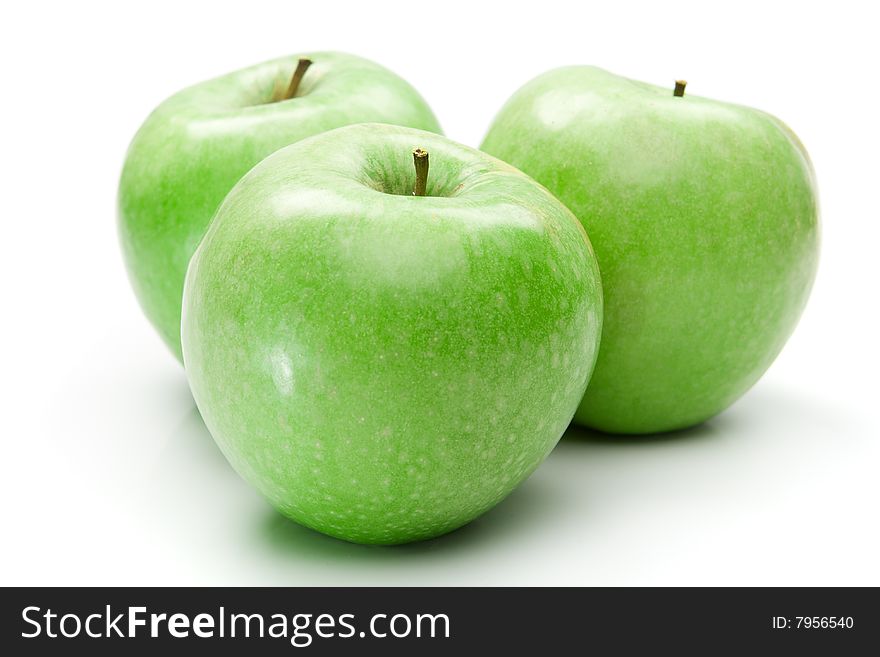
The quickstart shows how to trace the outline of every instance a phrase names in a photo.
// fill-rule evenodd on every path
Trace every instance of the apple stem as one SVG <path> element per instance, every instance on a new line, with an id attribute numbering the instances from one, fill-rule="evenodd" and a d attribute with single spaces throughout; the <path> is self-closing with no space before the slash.
<path id="1" fill-rule="evenodd" d="M 676 80 L 675 85 L 674 91 L 673 93 L 675 97 L 683 97 L 687 83 L 685 80 Z"/>
<path id="2" fill-rule="evenodd" d="M 416 175 L 413 196 L 426 196 L 426 191 L 427 179 L 429 167 L 429 157 L 428 152 L 420 148 L 416 148 L 413 152 L 413 156 Z"/>
<path id="3" fill-rule="evenodd" d="M 312 65 L 312 60 L 305 58 L 300 58 L 296 68 L 292 76 L 286 91 L 280 100 L 287 100 L 295 97 L 303 77 L 308 69 Z"/>

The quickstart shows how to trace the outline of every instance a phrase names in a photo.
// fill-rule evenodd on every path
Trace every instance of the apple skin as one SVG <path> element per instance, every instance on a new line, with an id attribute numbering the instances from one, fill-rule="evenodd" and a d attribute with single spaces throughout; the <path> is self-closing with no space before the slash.
<path id="1" fill-rule="evenodd" d="M 358 125 L 324 133 L 278 151 L 249 172 L 228 195 L 191 262 L 184 292 L 182 334 L 185 367 L 195 400 L 212 435 L 233 466 L 283 514 L 308 527 L 352 542 L 392 544 L 434 537 L 465 524 L 499 502 L 536 468 L 560 439 L 582 396 L 595 361 L 601 329 L 602 299 L 598 267 L 582 226 L 558 200 L 524 174 L 488 155 L 427 132 L 386 125 Z M 413 197 L 413 147 L 430 151 L 427 197 Z"/>
<path id="2" fill-rule="evenodd" d="M 801 315 L 815 276 L 819 247 L 819 216 L 813 170 L 803 146 L 783 123 L 762 111 L 688 95 L 674 98 L 672 90 L 626 79 L 593 67 L 569 67 L 548 72 L 525 85 L 503 106 L 480 148 L 516 166 L 544 185 L 572 210 L 587 230 L 601 269 L 606 306 L 602 342 L 596 370 L 574 421 L 605 432 L 637 434 L 668 431 L 696 425 L 727 408 L 760 378 L 781 350 Z"/>
<path id="3" fill-rule="evenodd" d="M 273 60 L 192 86 L 168 98 L 148 117 L 129 147 L 121 177 L 118 198 L 118 224 L 125 262 L 135 291 L 145 313 L 179 360 L 180 355 L 180 314 L 183 283 L 188 262 L 221 201 L 237 181 L 258 162 L 277 149 L 314 134 L 353 123 L 380 121 L 440 132 L 438 122 L 425 102 L 407 82 L 379 65 L 356 56 L 332 52 L 294 55 Z M 286 87 L 300 57 L 313 59 L 294 99 L 269 103 L 276 88 Z"/>

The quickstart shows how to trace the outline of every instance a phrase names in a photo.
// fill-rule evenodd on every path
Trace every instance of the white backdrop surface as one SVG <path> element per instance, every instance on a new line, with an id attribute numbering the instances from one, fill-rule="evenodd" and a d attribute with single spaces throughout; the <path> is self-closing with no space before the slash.
<path id="1" fill-rule="evenodd" d="M 486 585 L 547 584 L 880 585 L 878 370 L 878 249 L 880 218 L 876 17 L 870 3 L 836 2 L 822 10 L 806 2 L 666 3 L 505 2 L 165 2 L 6 4 L 0 9 L 2 74 L 0 107 L 2 346 L 2 505 L 0 584 L 320 584 Z M 379 61 L 412 82 L 431 104 L 449 137 L 476 147 L 499 106 L 524 82 L 551 67 L 584 62 L 661 85 L 686 77 L 688 92 L 760 107 L 787 121 L 806 144 L 817 170 L 823 209 L 823 254 L 812 298 L 796 334 L 763 380 L 729 411 L 697 429 L 655 438 L 612 439 L 572 430 L 532 478 L 492 512 L 450 536 L 401 548 L 361 547 L 330 539 L 286 521 L 237 478 L 215 447 L 192 402 L 183 371 L 143 318 L 124 273 L 115 227 L 115 189 L 127 143 L 155 104 L 185 85 L 285 53 L 326 49 L 346 50 Z"/>

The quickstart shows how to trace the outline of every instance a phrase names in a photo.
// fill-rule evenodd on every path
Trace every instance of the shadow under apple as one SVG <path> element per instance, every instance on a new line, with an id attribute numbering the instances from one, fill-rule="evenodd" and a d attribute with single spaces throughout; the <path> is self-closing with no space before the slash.
<path id="1" fill-rule="evenodd" d="M 581 442 L 598 445 L 614 445 L 622 447 L 634 447 L 709 440 L 720 435 L 728 423 L 728 419 L 721 414 L 694 426 L 677 430 L 647 434 L 613 434 L 600 431 L 572 423 L 568 428 L 562 438 L 560 442 Z"/>
<path id="2" fill-rule="evenodd" d="M 392 546 L 354 544 L 328 536 L 299 525 L 269 508 L 257 528 L 260 540 L 274 552 L 292 554 L 325 562 L 341 561 L 378 562 L 413 562 L 426 557 L 435 563 L 439 557 L 452 558 L 463 552 L 471 553 L 500 542 L 517 541 L 519 537 L 541 529 L 542 521 L 548 521 L 565 506 L 563 491 L 548 478 L 532 476 L 498 505 L 472 522 L 447 534 L 432 539 Z"/>
<path id="3" fill-rule="evenodd" d="M 578 475 L 573 470 L 589 471 L 588 462 L 594 459 L 596 450 L 613 452 L 621 448 L 635 449 L 707 442 L 722 436 L 730 422 L 719 417 L 685 430 L 640 436 L 618 436 L 594 431 L 572 424 L 566 431 L 556 448 L 532 476 L 495 507 L 469 524 L 447 534 L 428 540 L 393 546 L 359 545 L 331 537 L 297 524 L 267 506 L 266 515 L 256 530 L 258 539 L 274 553 L 310 558 L 320 562 L 410 562 L 429 555 L 432 563 L 439 558 L 450 559 L 461 552 L 473 552 L 510 542 L 516 543 L 559 523 L 559 515 L 569 516 L 567 522 L 587 524 L 594 497 L 588 494 L 571 495 L 571 486 L 564 478 Z M 580 483 L 578 490 L 590 489 L 592 482 Z M 600 490 L 596 497 L 603 497 Z"/>
<path id="4" fill-rule="evenodd" d="M 193 400 L 191 408 L 179 424 L 177 432 L 166 445 L 162 457 L 163 462 L 171 464 L 186 463 L 188 468 L 196 467 L 200 470 L 208 469 L 225 472 L 232 476 L 237 476 L 210 434 L 197 407 Z"/>
<path id="5" fill-rule="evenodd" d="M 315 568 L 310 578 L 324 570 L 335 578 L 363 578 L 366 572 L 393 582 L 416 580 L 436 565 L 471 564 L 471 584 L 481 584 L 480 569 L 472 566 L 530 548 L 528 544 L 543 544 L 551 534 L 560 549 L 578 550 L 583 537 L 608 528 L 608 518 L 630 517 L 659 495 L 674 501 L 710 492 L 734 505 L 743 485 L 766 484 L 770 479 L 784 485 L 784 479 L 769 476 L 782 464 L 791 472 L 806 453 L 837 432 L 845 419 L 825 404 L 807 402 L 791 391 L 762 385 L 726 412 L 698 426 L 686 430 L 647 436 L 613 436 L 571 425 L 552 454 L 525 483 L 493 509 L 466 526 L 436 539 L 396 546 L 372 546 L 349 543 L 305 528 L 279 514 L 238 479 L 212 440 L 195 406 L 182 423 L 173 460 L 202 462 L 204 484 L 213 484 L 212 499 L 225 499 L 229 522 L 245 533 L 248 548 L 280 584 L 301 579 L 303 563 Z M 586 551 L 583 559 L 594 558 Z M 559 527 L 571 528 L 560 534 Z"/>

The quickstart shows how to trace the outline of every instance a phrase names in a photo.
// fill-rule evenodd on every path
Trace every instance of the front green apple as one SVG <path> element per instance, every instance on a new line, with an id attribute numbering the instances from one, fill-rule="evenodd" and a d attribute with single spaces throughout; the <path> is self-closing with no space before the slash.
<path id="1" fill-rule="evenodd" d="M 184 292 L 182 334 L 184 360 L 192 391 L 208 428 L 233 466 L 284 514 L 309 527 L 354 542 L 391 544 L 432 537 L 462 526 L 497 503 L 532 472 L 558 441 L 579 403 L 593 367 L 601 331 L 602 305 L 598 267 L 583 229 L 567 209 L 532 179 L 494 158 L 431 133 L 385 125 L 359 125 L 331 131 L 287 147 L 258 164 L 228 195 L 191 262 Z M 430 159 L 425 196 L 418 196 L 412 148 L 427 149 Z"/>
<path id="2" fill-rule="evenodd" d="M 759 379 L 780 351 L 803 311 L 816 271 L 819 246 L 818 213 L 814 177 L 807 154 L 793 133 L 782 122 L 761 111 L 687 95 L 681 82 L 674 91 L 629 80 L 592 67 L 571 67 L 548 72 L 524 86 L 506 103 L 490 129 L 481 148 L 519 168 L 546 186 L 574 212 L 588 232 L 600 265 L 605 295 L 605 322 L 596 371 L 574 420 L 606 432 L 645 433 L 678 429 L 697 424 L 725 409 Z"/>
<path id="3" fill-rule="evenodd" d="M 119 189 L 119 228 L 124 256 L 134 290 L 146 314 L 170 348 L 180 359 L 180 318 L 182 290 L 187 264 L 221 201 L 240 177 L 271 152 L 308 136 L 353 123 L 379 121 L 440 132 L 439 124 L 425 102 L 407 82 L 381 66 L 353 55 L 326 52 L 286 57 L 248 68 L 184 89 L 161 104 L 149 117 L 134 138 L 126 158 Z M 311 62 L 311 67 L 297 67 L 299 62 Z"/>

